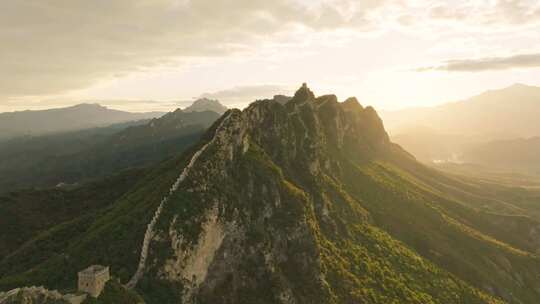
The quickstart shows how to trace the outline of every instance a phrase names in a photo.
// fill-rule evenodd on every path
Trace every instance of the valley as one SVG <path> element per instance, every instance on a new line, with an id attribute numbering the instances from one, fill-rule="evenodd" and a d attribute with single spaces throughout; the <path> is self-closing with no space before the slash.
<path id="1" fill-rule="evenodd" d="M 421 161 L 428 164 L 439 163 L 449 163 L 473 166 L 482 171 L 495 171 L 538 176 L 540 172 L 538 167 L 539 143 L 538 135 L 540 132 L 537 118 L 540 113 L 540 87 L 517 84 L 497 90 L 490 90 L 462 101 L 447 103 L 432 108 L 416 108 L 397 111 L 383 111 L 382 116 L 391 133 L 392 140 L 399 144 Z"/>

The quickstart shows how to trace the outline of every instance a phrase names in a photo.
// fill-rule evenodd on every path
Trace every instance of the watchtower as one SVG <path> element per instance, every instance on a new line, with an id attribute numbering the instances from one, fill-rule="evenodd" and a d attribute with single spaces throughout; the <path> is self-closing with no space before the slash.
<path id="1" fill-rule="evenodd" d="M 85 292 L 89 294 L 93 297 L 98 297 L 104 288 L 106 283 L 110 278 L 109 267 L 98 265 L 93 265 L 79 272 L 78 273 L 78 290 Z"/>

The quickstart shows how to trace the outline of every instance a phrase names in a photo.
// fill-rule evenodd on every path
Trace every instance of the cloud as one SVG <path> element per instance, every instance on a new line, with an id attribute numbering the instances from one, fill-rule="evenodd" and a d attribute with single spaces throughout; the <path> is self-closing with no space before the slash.
<path id="1" fill-rule="evenodd" d="M 511 35 L 515 36 L 534 35 L 540 26 L 540 2 L 532 0 L 503 0 L 481 1 L 458 0 L 448 1 L 427 0 L 409 1 L 405 0 L 393 5 L 399 8 L 392 11 L 397 16 L 393 22 L 390 16 L 390 23 L 395 22 L 400 30 L 412 35 L 440 40 L 447 38 L 458 37 L 466 38 L 491 37 L 500 41 Z"/>
<path id="2" fill-rule="evenodd" d="M 410 10 L 423 13 L 418 15 L 419 19 L 429 20 L 432 22 L 444 22 L 453 21 L 463 25 L 482 27 L 482 30 L 488 31 L 498 27 L 509 28 L 513 26 L 539 24 L 537 19 L 540 15 L 540 5 L 537 1 L 521 0 L 472 1 L 457 0 L 455 1 L 418 1 L 414 6 L 410 6 Z"/>
<path id="3" fill-rule="evenodd" d="M 217 99 L 237 99 L 254 98 L 259 99 L 269 97 L 278 94 L 290 93 L 291 90 L 284 86 L 278 85 L 254 85 L 250 86 L 240 86 L 211 93 L 205 93 L 201 95 L 201 97 Z"/>
<path id="4" fill-rule="evenodd" d="M 459 0 L 446 2 L 426 0 L 407 1 L 401 0 L 145 0 L 105 0 L 37 1 L 0 1 L 0 97 L 57 95 L 91 86 L 98 82 L 135 72 L 164 67 L 180 67 L 186 62 L 206 57 L 222 57 L 253 52 L 278 41 L 284 35 L 296 35 L 290 40 L 301 45 L 310 33 L 347 30 L 358 32 L 375 32 L 394 26 L 407 28 L 409 33 L 418 34 L 427 29 L 433 37 L 441 37 L 440 31 L 465 31 L 472 29 L 487 32 L 519 26 L 537 25 L 540 21 L 539 1 L 471 1 Z"/>
<path id="5" fill-rule="evenodd" d="M 422 67 L 415 70 L 419 71 L 445 71 L 468 72 L 477 72 L 493 70 L 503 70 L 517 68 L 536 68 L 540 67 L 540 53 L 535 53 L 533 54 L 519 54 L 506 57 L 491 57 L 472 59 L 450 60 L 445 62 L 441 65 L 428 67 Z"/>
<path id="6" fill-rule="evenodd" d="M 286 86 L 269 84 L 265 84 L 263 85 L 240 86 L 214 92 L 202 94 L 199 98 L 217 99 L 218 100 L 227 106 L 232 107 L 242 107 L 256 100 L 260 99 L 271 98 L 275 95 L 290 95 L 294 93 L 294 89 Z"/>
<path id="7" fill-rule="evenodd" d="M 385 1 L 370 0 L 361 5 L 351 5 L 351 1 L 341 0 L 307 2 L 299 0 L 101 0 L 92 1 L 77 0 L 73 1 L 0 1 L 0 14 L 0 95 L 7 96 L 58 94 L 71 90 L 86 88 L 98 81 L 124 74 L 162 66 L 178 65 L 187 60 L 210 56 L 224 56 L 260 48 L 274 36 L 298 27 L 308 30 L 317 31 L 354 26 L 357 30 L 367 23 L 367 12 Z"/>

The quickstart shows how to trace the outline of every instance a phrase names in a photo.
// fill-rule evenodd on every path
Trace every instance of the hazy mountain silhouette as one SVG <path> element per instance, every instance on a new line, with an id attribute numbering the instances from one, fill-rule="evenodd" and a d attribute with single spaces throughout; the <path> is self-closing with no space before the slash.
<path id="1" fill-rule="evenodd" d="M 52 217 L 64 222 L 50 225 L 28 225 L 24 242 L 4 236 L 4 243 L 12 247 L 0 261 L 0 289 L 36 285 L 63 291 L 75 287 L 76 271 L 95 263 L 109 265 L 116 278 L 131 287 L 149 303 L 423 303 L 470 304 L 537 303 L 540 293 L 539 228 L 540 211 L 533 203 L 538 191 L 508 188 L 471 179 L 458 179 L 420 164 L 404 150 L 390 141 L 382 122 L 373 108 L 361 106 L 355 98 L 339 103 L 335 95 L 316 96 L 304 85 L 289 102 L 281 103 L 273 99 L 256 101 L 242 111 L 236 109 L 228 111 L 207 130 L 198 143 L 185 152 L 158 164 L 142 175 L 112 177 L 105 183 L 93 183 L 68 194 L 63 188 L 56 193 L 32 192 L 8 194 L 1 205 L 0 222 L 9 232 L 18 229 L 12 220 L 23 216 L 25 212 L 17 207 L 41 203 L 39 196 L 54 202 L 55 196 L 72 203 L 88 198 L 88 191 L 101 192 L 100 196 L 92 197 L 88 210 L 68 209 Z M 32 220 L 40 221 L 40 207 L 33 206 Z M 105 190 L 116 186 L 122 194 Z"/>
<path id="2" fill-rule="evenodd" d="M 531 86 L 520 84 L 516 84 L 506 88 L 488 91 L 481 94 L 462 101 L 444 104 L 440 106 L 427 108 L 414 108 L 397 111 L 384 111 L 381 115 L 391 134 L 399 134 L 403 130 L 417 126 L 429 127 L 437 132 L 456 135 L 481 136 L 485 138 L 498 139 L 518 137 L 528 137 L 540 135 L 540 87 Z"/>
<path id="3" fill-rule="evenodd" d="M 390 111 L 382 112 L 381 115 L 391 134 L 392 139 L 418 158 L 423 161 L 444 160 L 459 157 L 466 149 L 495 140 L 513 139 L 540 136 L 540 87 L 531 86 L 520 84 L 516 84 L 506 88 L 489 91 L 462 101 L 444 104 L 440 106 L 427 108 L 414 108 L 397 111 Z"/>
<path id="4" fill-rule="evenodd" d="M 392 140 L 400 145 L 409 152 L 413 154 L 417 159 L 424 162 L 443 161 L 450 161 L 459 162 L 462 152 L 471 145 L 478 143 L 475 137 L 438 132 L 430 128 L 418 126 L 400 130 L 401 132 L 391 136 Z"/>
<path id="5" fill-rule="evenodd" d="M 465 149 L 461 157 L 464 162 L 479 164 L 494 169 L 516 171 L 538 174 L 540 173 L 540 137 L 524 138 L 505 140 L 491 141 L 487 143 L 477 144 Z"/>
<path id="6" fill-rule="evenodd" d="M 0 192 L 21 188 L 42 187 L 53 186 L 59 183 L 74 183 L 105 176 L 128 168 L 146 166 L 162 160 L 167 157 L 181 152 L 198 140 L 201 135 L 220 115 L 210 111 L 186 113 L 178 109 L 161 117 L 136 123 L 125 123 L 121 125 L 116 124 L 108 127 L 33 137 L 20 137 L 0 143 Z"/>
<path id="7" fill-rule="evenodd" d="M 25 135 L 31 135 L 33 136 L 61 132 L 72 131 L 96 127 L 100 127 L 129 121 L 154 118 L 165 114 L 161 112 L 134 113 L 111 109 L 105 107 L 98 104 L 80 104 L 70 107 L 31 111 L 24 111 L 0 113 L 0 140 Z"/>
<path id="8" fill-rule="evenodd" d="M 201 98 L 194 101 L 193 104 L 182 110 L 185 112 L 196 112 L 211 111 L 215 112 L 219 114 L 223 114 L 226 110 L 227 112 L 227 107 L 223 105 L 217 100 L 205 98 Z"/>

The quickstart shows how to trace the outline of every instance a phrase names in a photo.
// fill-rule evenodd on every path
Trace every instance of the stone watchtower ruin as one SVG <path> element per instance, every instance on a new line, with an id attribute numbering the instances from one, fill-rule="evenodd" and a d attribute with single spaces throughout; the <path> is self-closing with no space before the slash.
<path id="1" fill-rule="evenodd" d="M 104 288 L 106 283 L 110 278 L 109 267 L 98 265 L 93 265 L 79 272 L 78 273 L 78 290 L 89 294 L 93 297 L 98 297 Z"/>

